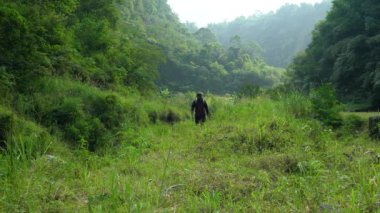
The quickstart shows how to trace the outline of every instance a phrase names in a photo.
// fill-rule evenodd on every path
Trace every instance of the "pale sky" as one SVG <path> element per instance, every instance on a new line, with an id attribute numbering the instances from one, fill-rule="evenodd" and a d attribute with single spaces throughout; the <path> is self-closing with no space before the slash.
<path id="1" fill-rule="evenodd" d="M 308 3 L 315 3 L 323 1 L 321 0 L 167 0 L 172 9 L 179 17 L 182 22 L 192 22 L 196 23 L 199 27 L 203 27 L 210 23 L 219 23 L 225 21 L 229 21 L 233 20 L 237 17 L 242 16 L 249 16 L 255 14 L 259 12 L 266 13 L 271 11 L 275 11 L 287 3 L 299 4 L 303 2 Z"/>

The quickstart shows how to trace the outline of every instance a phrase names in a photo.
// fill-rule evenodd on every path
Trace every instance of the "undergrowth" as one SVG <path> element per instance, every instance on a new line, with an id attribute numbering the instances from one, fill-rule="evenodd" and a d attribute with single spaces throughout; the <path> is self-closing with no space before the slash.
<path id="1" fill-rule="evenodd" d="M 375 212 L 380 210 L 380 190 L 378 186 L 380 158 L 378 143 L 369 139 L 362 120 L 357 117 L 344 117 L 341 127 L 333 127 L 316 118 L 312 100 L 298 93 L 289 94 L 272 99 L 263 94 L 254 99 L 205 95 L 211 109 L 212 116 L 204 125 L 196 126 L 190 118 L 189 107 L 193 94 L 168 95 L 144 100 L 138 95 L 103 91 L 76 84 L 60 88 L 53 81 L 43 97 L 33 99 L 29 106 L 19 106 L 15 112 L 5 107 L 1 108 L 0 119 L 12 125 L 1 125 L 1 140 L 7 145 L 0 157 L 0 211 L 13 212 L 181 212 L 355 212 Z M 97 147 L 93 153 L 85 142 L 95 141 Z M 169 111 L 177 117 L 174 123 L 167 122 Z"/>

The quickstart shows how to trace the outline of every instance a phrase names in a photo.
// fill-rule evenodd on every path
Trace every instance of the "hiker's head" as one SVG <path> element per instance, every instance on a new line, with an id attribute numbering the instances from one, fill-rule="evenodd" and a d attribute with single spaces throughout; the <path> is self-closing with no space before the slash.
<path id="1" fill-rule="evenodd" d="M 198 92 L 196 96 L 198 100 L 199 99 L 202 99 L 203 97 L 203 93 L 202 92 Z"/>

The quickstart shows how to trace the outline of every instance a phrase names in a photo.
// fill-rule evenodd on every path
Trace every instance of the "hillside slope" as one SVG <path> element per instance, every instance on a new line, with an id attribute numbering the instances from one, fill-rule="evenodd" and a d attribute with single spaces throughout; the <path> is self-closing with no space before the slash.
<path id="1" fill-rule="evenodd" d="M 324 1 L 321 3 L 313 4 L 306 4 L 294 5 L 290 4 L 282 6 L 280 9 L 273 13 L 252 16 L 247 18 L 241 17 L 231 22 L 210 25 L 209 27 L 217 36 L 223 46 L 228 47 L 232 38 L 236 35 L 240 37 L 243 43 L 247 45 L 254 43 L 260 46 L 262 51 L 262 56 L 267 64 L 278 67 L 286 67 L 291 61 L 294 56 L 300 51 L 305 49 L 309 44 L 311 40 L 311 33 L 314 27 L 317 23 L 325 18 L 327 13 L 331 7 L 331 1 Z"/>

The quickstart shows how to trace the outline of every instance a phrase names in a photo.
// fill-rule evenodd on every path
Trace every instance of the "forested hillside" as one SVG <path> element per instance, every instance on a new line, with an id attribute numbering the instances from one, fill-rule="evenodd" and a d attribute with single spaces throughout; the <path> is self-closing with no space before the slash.
<path id="1" fill-rule="evenodd" d="M 231 22 L 227 22 L 218 24 L 212 24 L 208 26 L 217 36 L 223 46 L 229 46 L 232 38 L 237 35 L 241 38 L 241 42 L 245 45 L 250 45 L 255 44 L 262 48 L 258 48 L 261 52 L 265 62 L 273 66 L 282 67 L 286 67 L 291 61 L 294 56 L 300 51 L 305 49 L 311 40 L 311 33 L 316 23 L 324 19 L 328 11 L 331 7 L 331 1 L 327 0 L 313 5 L 304 3 L 298 5 L 288 4 L 281 7 L 280 9 L 273 13 L 254 15 L 250 17 L 241 17 Z"/>
<path id="2" fill-rule="evenodd" d="M 192 49 L 188 52 L 175 50 L 169 51 L 167 62 L 160 66 L 160 76 L 159 85 L 166 87 L 176 91 L 186 91 L 197 90 L 210 91 L 217 94 L 234 93 L 244 84 L 254 84 L 263 87 L 269 88 L 280 83 L 281 78 L 285 72 L 281 69 L 269 66 L 258 56 L 254 46 L 247 46 L 242 43 L 239 38 L 234 39 L 230 46 L 225 50 L 215 37 L 215 36 L 208 28 L 201 28 L 193 34 L 201 48 Z"/>
<path id="3" fill-rule="evenodd" d="M 113 140 L 118 141 L 116 134 L 126 121 L 136 123 L 150 119 L 156 120 L 160 106 L 153 107 L 141 118 L 136 111 L 143 107 L 138 99 L 147 99 L 157 94 L 159 90 L 168 88 L 175 91 L 210 91 L 216 93 L 234 93 L 243 85 L 252 84 L 269 87 L 279 82 L 283 71 L 269 66 L 253 54 L 252 50 L 242 45 L 238 39 L 226 52 L 208 29 L 202 29 L 195 33 L 189 33 L 171 10 L 165 0 L 111 0 L 24 1 L 20 0 L 14 1 L 2 0 L 0 6 L 0 85 L 1 105 L 4 109 L 3 117 L 5 126 L 10 126 L 13 122 L 13 114 L 17 114 L 47 128 L 51 133 L 58 132 L 67 140 L 74 144 L 87 147 L 91 150 L 95 150 Z M 8 130 L 3 129 L 0 138 L 4 143 Z"/>
<path id="4" fill-rule="evenodd" d="M 27 89 L 32 79 L 50 75 L 57 76 L 67 76 L 103 88 L 108 88 L 122 86 L 131 86 L 143 91 L 154 88 L 155 81 L 159 79 L 159 86 L 180 90 L 208 90 L 216 92 L 233 92 L 244 79 L 265 86 L 270 86 L 277 82 L 279 74 L 276 69 L 268 67 L 260 61 L 240 50 L 239 44 L 235 44 L 235 54 L 226 53 L 217 43 L 206 43 L 198 40 L 182 26 L 165 1 L 127 1 L 88 1 L 67 0 L 59 3 L 50 1 L 3 1 L 1 8 L 1 42 L 0 47 L 3 52 L 0 63 L 3 74 L 1 78 L 5 85 L 15 84 L 14 89 Z M 230 79 L 237 79 L 232 85 L 221 87 L 217 85 L 232 81 Z M 211 76 L 215 79 L 208 81 L 203 80 Z"/>
<path id="5" fill-rule="evenodd" d="M 351 102 L 363 105 L 363 102 L 368 107 L 378 109 L 380 105 L 380 66 L 379 62 L 380 58 L 380 2 L 371 0 L 337 0 L 333 2 L 333 7 L 326 20 L 319 24 L 313 32 L 313 39 L 311 44 L 305 51 L 295 58 L 290 68 L 293 83 L 299 87 L 305 90 L 316 87 L 324 83 L 331 83 L 336 89 L 341 100 L 345 102 Z"/>
<path id="6" fill-rule="evenodd" d="M 249 43 L 241 36 L 233 36 L 224 47 L 215 35 L 208 27 L 195 30 L 191 24 L 182 25 L 165 0 L 0 0 L 0 212 L 378 212 L 380 208 L 380 181 L 379 112 L 357 113 L 344 112 L 344 106 L 337 100 L 335 88 L 341 100 L 354 100 L 361 104 L 371 100 L 374 107 L 379 103 L 380 79 L 380 4 L 373 0 L 335 0 L 333 9 L 328 16 L 314 31 L 312 44 L 292 62 L 287 71 L 267 65 L 262 58 L 261 48 L 255 43 Z M 193 115 L 189 108 L 197 90 L 204 90 L 204 98 L 194 103 L 204 107 Z M 202 125 L 193 124 L 200 114 L 205 113 L 206 100 L 208 105 L 207 117 Z M 315 11 L 305 4 L 299 7 L 287 5 L 279 11 L 294 10 L 295 17 L 303 6 Z M 261 18 L 275 17 L 279 12 Z M 289 41 L 286 45 L 297 45 Z"/>

